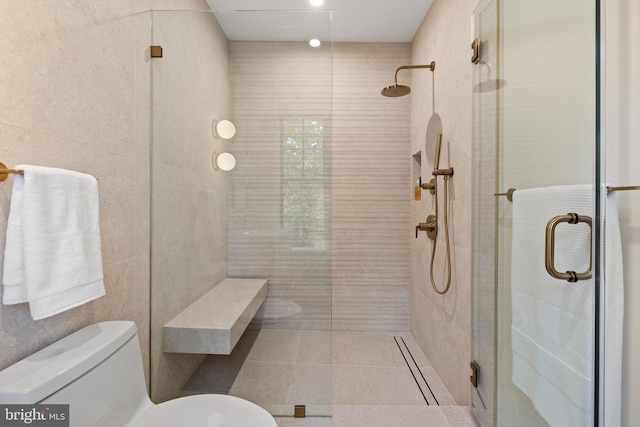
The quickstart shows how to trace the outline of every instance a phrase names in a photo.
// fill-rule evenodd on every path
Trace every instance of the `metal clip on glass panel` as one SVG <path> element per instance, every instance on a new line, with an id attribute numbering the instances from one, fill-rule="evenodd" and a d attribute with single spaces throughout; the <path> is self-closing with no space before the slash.
<path id="1" fill-rule="evenodd" d="M 582 273 L 577 273 L 574 271 L 568 271 L 564 273 L 558 272 L 555 268 L 554 262 L 555 232 L 556 226 L 561 223 L 577 224 L 582 222 L 588 224 L 590 229 L 590 242 L 592 239 L 592 218 L 584 215 L 579 215 L 576 213 L 569 213 L 565 215 L 556 216 L 549 221 L 546 227 L 545 252 L 545 266 L 548 273 L 554 278 L 571 282 L 576 282 L 580 280 L 586 280 L 592 278 L 592 268 L 591 261 L 592 257 L 590 244 L 589 267 L 587 271 Z"/>

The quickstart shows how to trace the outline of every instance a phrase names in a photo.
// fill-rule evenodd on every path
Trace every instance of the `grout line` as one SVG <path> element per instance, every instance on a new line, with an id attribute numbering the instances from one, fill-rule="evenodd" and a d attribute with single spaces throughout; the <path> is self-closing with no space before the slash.
<path id="1" fill-rule="evenodd" d="M 397 337 L 393 336 L 394 340 L 399 349 L 401 354 L 404 359 L 406 364 L 409 369 L 410 372 L 413 377 L 415 382 L 419 389 L 427 405 L 431 405 L 430 404 L 419 383 L 407 359 L 398 342 Z"/>
<path id="2" fill-rule="evenodd" d="M 404 345 L 412 359 L 414 364 L 421 376 L 428 388 L 435 401 L 438 406 L 440 405 L 434 393 L 420 368 L 407 345 L 403 337 L 400 337 Z"/>

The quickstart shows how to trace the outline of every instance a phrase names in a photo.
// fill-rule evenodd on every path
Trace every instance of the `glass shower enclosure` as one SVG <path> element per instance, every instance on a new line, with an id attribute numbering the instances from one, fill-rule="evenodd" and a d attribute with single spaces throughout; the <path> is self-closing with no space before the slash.
<path id="1" fill-rule="evenodd" d="M 152 174 L 151 395 L 156 402 L 182 395 L 202 393 L 230 394 L 255 402 L 277 416 L 293 416 L 295 406 L 305 406 L 306 417 L 325 417 L 331 415 L 331 227 L 332 69 L 331 17 L 329 12 L 263 11 L 152 11 L 152 45 L 162 46 L 162 57 L 152 59 Z M 162 326 L 226 277 L 268 279 L 268 296 L 230 355 L 179 354 L 163 351 Z M 231 153 L 237 161 L 234 169 L 225 173 L 211 164 L 217 153 Z M 220 119 L 234 122 L 237 132 L 231 140 L 221 139 L 212 128 Z M 288 40 L 292 25 L 306 29 L 310 37 L 322 40 L 322 46 L 311 47 L 308 40 Z M 251 29 L 250 35 L 237 29 Z"/>
<path id="2" fill-rule="evenodd" d="M 478 59 L 473 66 L 474 200 L 472 367 L 475 371 L 475 385 L 471 389 L 471 410 L 482 426 L 595 426 L 599 417 L 599 343 L 600 230 L 602 190 L 599 172 L 600 160 L 597 71 L 598 63 L 598 43 L 596 35 L 598 12 L 596 2 L 566 1 L 482 0 L 474 15 L 474 31 L 480 46 Z M 558 225 L 551 241 L 551 263 L 557 263 L 557 270 L 582 272 L 592 268 L 594 277 L 572 283 L 550 277 L 545 264 L 546 225 L 554 217 L 567 214 L 565 206 L 581 206 L 579 215 L 592 217 L 592 230 L 586 223 Z M 570 239 L 579 234 L 580 244 Z"/>

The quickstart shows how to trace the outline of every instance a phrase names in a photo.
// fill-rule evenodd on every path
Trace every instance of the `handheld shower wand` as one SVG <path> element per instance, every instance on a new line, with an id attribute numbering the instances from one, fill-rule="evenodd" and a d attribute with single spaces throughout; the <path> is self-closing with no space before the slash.
<path id="1" fill-rule="evenodd" d="M 449 177 L 453 175 L 453 168 L 445 169 L 440 169 L 439 165 L 442 141 L 442 134 L 438 134 L 436 149 L 436 155 L 434 163 L 434 169 L 433 174 L 436 180 L 435 190 L 435 209 L 436 223 L 439 211 L 438 206 L 437 177 L 444 176 L 444 195 L 443 199 L 444 207 L 443 211 L 444 217 L 445 236 L 447 261 L 447 278 L 445 287 L 441 291 L 438 287 L 435 282 L 433 273 L 435 256 L 437 247 L 437 237 L 434 241 L 430 264 L 430 278 L 433 289 L 439 294 L 444 294 L 448 292 L 451 282 L 451 262 L 450 245 L 448 221 L 448 183 Z"/>
<path id="2" fill-rule="evenodd" d="M 437 136 L 436 150 L 435 154 L 434 165 L 434 170 L 435 170 L 439 169 L 439 165 L 441 149 L 442 139 L 442 135 L 440 132 Z"/>

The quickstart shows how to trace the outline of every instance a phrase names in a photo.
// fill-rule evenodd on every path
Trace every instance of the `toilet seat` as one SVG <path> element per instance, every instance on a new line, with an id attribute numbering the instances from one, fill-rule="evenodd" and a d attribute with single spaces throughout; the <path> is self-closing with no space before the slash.
<path id="1" fill-rule="evenodd" d="M 129 427 L 247 427 L 277 427 L 275 420 L 267 411 L 255 404 L 233 396 L 214 394 L 202 394 L 175 399 L 154 406 L 132 421 Z"/>

